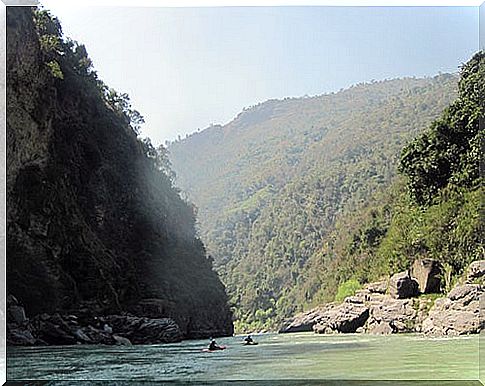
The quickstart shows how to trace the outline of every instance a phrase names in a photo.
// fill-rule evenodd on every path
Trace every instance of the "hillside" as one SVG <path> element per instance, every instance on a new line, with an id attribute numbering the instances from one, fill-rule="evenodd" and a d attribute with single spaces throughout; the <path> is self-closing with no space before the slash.
<path id="1" fill-rule="evenodd" d="M 171 180 L 163 149 L 154 149 L 148 140 L 140 140 L 136 133 L 143 119 L 131 106 L 127 96 L 110 90 L 97 76 L 87 55 L 85 47 L 64 37 L 59 22 L 47 12 L 25 7 L 8 7 L 7 20 L 7 291 L 25 306 L 28 318 L 40 313 L 61 312 L 76 315 L 130 314 L 155 318 L 169 317 L 176 321 L 184 337 L 203 337 L 233 334 L 232 318 L 224 288 L 206 255 L 204 246 L 196 235 L 193 205 L 181 199 Z"/>
<path id="2" fill-rule="evenodd" d="M 342 321 L 352 319 L 358 312 L 367 311 L 362 320 L 362 331 L 383 334 L 411 331 L 435 335 L 457 335 L 477 333 L 483 329 L 483 321 L 479 317 L 485 270 L 483 235 L 483 206 L 484 198 L 483 177 L 480 173 L 484 130 L 480 123 L 484 113 L 485 79 L 485 52 L 480 51 L 461 67 L 458 96 L 428 128 L 403 148 L 398 167 L 400 178 L 386 191 L 367 200 L 365 207 L 356 212 L 349 211 L 340 216 L 334 229 L 326 238 L 326 243 L 305 268 L 299 283 L 291 292 L 297 303 L 306 303 L 303 294 L 314 293 L 310 301 L 317 307 L 284 322 L 282 332 L 312 330 L 323 332 L 343 326 Z M 419 294 L 408 294 L 400 300 L 396 299 L 397 288 L 392 288 L 403 275 L 412 282 L 409 272 L 420 278 L 419 268 L 434 266 L 434 286 L 421 286 Z M 323 305 L 329 301 L 328 295 L 332 287 L 337 289 L 334 303 Z M 437 300 L 440 292 L 448 295 Z M 324 321 L 320 328 L 317 321 Z M 332 319 L 332 315 L 342 317 Z"/>
<path id="3" fill-rule="evenodd" d="M 170 158 L 177 175 L 176 182 L 198 207 L 201 235 L 228 290 L 232 303 L 237 306 L 238 329 L 272 328 L 282 319 L 305 307 L 316 300 L 333 300 L 340 280 L 328 281 L 325 270 L 311 268 L 321 266 L 322 250 L 329 247 L 330 237 L 342 221 L 365 208 L 372 197 L 387 196 L 384 192 L 395 179 L 397 164 L 402 147 L 430 124 L 456 96 L 457 76 L 447 74 L 429 78 L 408 78 L 360 84 L 339 92 L 310 98 L 297 98 L 268 101 L 244 110 L 233 121 L 223 126 L 214 126 L 169 145 Z"/>

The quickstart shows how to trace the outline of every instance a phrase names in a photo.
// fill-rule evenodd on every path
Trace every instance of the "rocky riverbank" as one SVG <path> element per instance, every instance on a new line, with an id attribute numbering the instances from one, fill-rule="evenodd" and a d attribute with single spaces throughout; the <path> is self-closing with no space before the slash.
<path id="1" fill-rule="evenodd" d="M 110 315 L 97 317 L 84 315 L 40 314 L 30 319 L 26 317 L 24 308 L 15 297 L 10 295 L 7 299 L 7 344 L 23 346 L 42 345 L 106 344 L 111 345 L 154 344 L 180 342 L 183 336 L 178 325 L 171 318 L 160 318 L 156 319 L 127 315 Z"/>
<path id="2" fill-rule="evenodd" d="M 463 282 L 457 284 L 444 298 L 435 293 L 439 289 L 441 284 L 439 279 L 441 272 L 437 263 L 431 260 L 422 260 L 416 262 L 410 271 L 399 273 L 388 279 L 366 285 L 353 296 L 348 297 L 341 303 L 329 303 L 300 314 L 286 321 L 279 332 L 284 333 L 311 331 L 318 333 L 360 333 L 385 334 L 415 332 L 431 335 L 458 335 L 478 333 L 484 327 L 484 321 L 480 317 L 480 300 L 484 301 L 485 260 L 472 263 Z"/>

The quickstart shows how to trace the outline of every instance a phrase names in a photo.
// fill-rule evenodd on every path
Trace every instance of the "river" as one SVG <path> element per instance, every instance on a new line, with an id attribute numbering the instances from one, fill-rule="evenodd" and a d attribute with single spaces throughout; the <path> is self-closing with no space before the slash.
<path id="1" fill-rule="evenodd" d="M 149 381 L 172 380 L 304 380 L 316 379 L 335 380 L 343 379 L 366 380 L 478 380 L 479 355 L 478 336 L 451 338 L 428 338 L 418 335 L 402 335 L 376 336 L 356 334 L 334 335 L 318 335 L 311 333 L 294 334 L 267 334 L 253 336 L 260 344 L 256 346 L 242 346 L 243 336 L 217 339 L 219 344 L 226 345 L 228 349 L 218 352 L 206 353 L 201 351 L 207 344 L 208 340 L 192 340 L 175 344 L 136 346 L 80 346 L 7 348 L 7 380 L 14 380 L 145 380 Z M 465 382 L 470 385 L 476 382 Z M 448 384 L 464 384 L 457 382 Z"/>

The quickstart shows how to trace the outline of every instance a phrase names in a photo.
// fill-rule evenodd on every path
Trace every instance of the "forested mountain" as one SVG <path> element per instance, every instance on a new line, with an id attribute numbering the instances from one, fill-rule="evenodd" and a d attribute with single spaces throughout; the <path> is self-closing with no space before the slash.
<path id="1" fill-rule="evenodd" d="M 369 234 L 365 234 L 365 241 L 374 247 L 385 234 L 393 213 L 385 206 L 371 207 L 371 202 L 391 202 L 394 196 L 386 192 L 397 175 L 397 165 L 401 150 L 409 141 L 424 130 L 456 98 L 457 79 L 455 75 L 446 74 L 424 79 L 408 78 L 360 84 L 339 92 L 315 97 L 271 100 L 246 109 L 227 125 L 209 127 L 169 146 L 170 157 L 177 175 L 176 182 L 198 207 L 201 235 L 229 292 L 233 304 L 237 304 L 237 321 L 239 329 L 270 328 L 286 317 L 314 302 L 333 300 L 338 286 L 352 277 L 339 266 L 339 261 L 349 261 L 340 254 L 335 258 L 342 232 L 354 239 L 353 229 L 360 230 L 364 223 L 369 223 Z M 368 277 L 380 273 L 370 267 Z M 355 281 L 366 281 L 365 276 Z"/>
<path id="2" fill-rule="evenodd" d="M 195 232 L 195 218 L 192 205 L 180 198 L 178 190 L 174 188 L 163 148 L 155 149 L 148 140 L 139 140 L 137 131 L 144 118 L 130 106 L 128 97 L 109 88 L 97 77 L 84 46 L 64 37 L 58 20 L 45 11 L 27 7 L 7 7 L 7 291 L 25 306 L 29 318 L 40 313 L 62 312 L 77 315 L 95 315 L 128 313 L 155 318 L 169 317 L 175 319 L 184 337 L 196 337 L 232 334 L 232 319 L 224 288 L 205 253 L 205 248 Z"/>

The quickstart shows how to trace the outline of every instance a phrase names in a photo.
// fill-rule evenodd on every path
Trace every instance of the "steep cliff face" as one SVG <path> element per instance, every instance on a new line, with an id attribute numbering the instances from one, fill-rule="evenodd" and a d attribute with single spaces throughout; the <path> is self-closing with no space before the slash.
<path id="1" fill-rule="evenodd" d="M 86 60 L 81 48 L 71 43 L 48 48 L 50 37 L 43 37 L 35 27 L 33 9 L 8 7 L 7 20 L 7 290 L 23 302 L 30 314 L 59 311 L 101 313 L 129 311 L 140 316 L 174 318 L 186 337 L 232 334 L 232 321 L 224 288 L 206 256 L 204 247 L 195 233 L 193 208 L 181 199 L 165 173 L 161 172 L 147 152 L 150 148 L 138 140 L 127 116 L 108 103 L 96 75 L 81 66 Z"/>

